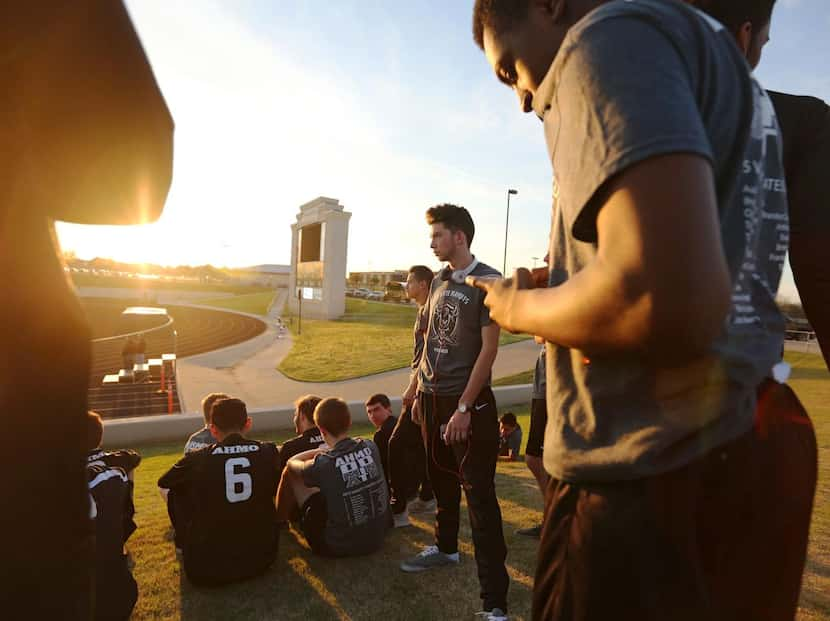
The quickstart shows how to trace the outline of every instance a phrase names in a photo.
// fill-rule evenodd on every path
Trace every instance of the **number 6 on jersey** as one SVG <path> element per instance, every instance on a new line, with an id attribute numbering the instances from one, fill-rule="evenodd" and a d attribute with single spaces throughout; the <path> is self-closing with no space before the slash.
<path id="1" fill-rule="evenodd" d="M 250 468 L 250 462 L 248 458 L 242 457 L 226 459 L 225 466 L 226 498 L 231 503 L 235 503 L 247 501 L 252 496 L 252 480 L 250 474 L 236 471 L 237 466 L 241 469 L 246 468 Z"/>

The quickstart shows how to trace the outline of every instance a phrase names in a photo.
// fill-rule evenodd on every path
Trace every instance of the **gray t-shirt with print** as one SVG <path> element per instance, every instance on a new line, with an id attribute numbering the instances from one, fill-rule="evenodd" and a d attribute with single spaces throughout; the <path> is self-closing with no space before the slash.
<path id="1" fill-rule="evenodd" d="M 706 356 L 679 368 L 656 367 L 637 353 L 585 357 L 581 351 L 547 344 L 547 391 L 548 421 L 544 450 L 545 467 L 554 477 L 574 481 L 628 480 L 654 475 L 685 465 L 752 428 L 756 388 L 780 357 L 784 324 L 775 302 L 789 235 L 778 123 L 768 97 L 752 77 L 729 32 L 717 22 L 682 3 L 663 0 L 636 0 L 604 4 L 571 28 L 535 98 L 534 109 L 542 117 L 554 174 L 554 197 L 551 238 L 551 286 L 558 286 L 592 262 L 597 254 L 596 216 L 601 202 L 598 192 L 609 179 L 644 159 L 671 153 L 696 153 L 712 163 L 724 251 L 733 284 L 733 308 Z M 705 300 L 689 300 L 689 304 L 705 304 Z"/>
<path id="2" fill-rule="evenodd" d="M 325 541 L 334 554 L 346 556 L 366 554 L 376 550 L 382 546 L 389 520 L 389 500 L 386 481 L 378 448 L 371 440 L 346 438 L 308 462 L 302 472 L 304 483 L 310 487 L 318 487 L 326 500 L 327 516 Z"/>
<path id="3" fill-rule="evenodd" d="M 488 309 L 483 303 L 485 295 L 480 289 L 437 276 L 432 282 L 430 296 L 427 303 L 428 324 L 425 343 L 425 351 L 419 367 L 418 388 L 421 392 L 446 396 L 462 394 L 482 347 L 481 328 L 491 323 Z M 498 277 L 500 273 L 486 264 L 478 263 L 469 273 L 474 276 Z M 489 376 L 485 385 L 489 385 Z"/>
<path id="4" fill-rule="evenodd" d="M 209 427 L 204 427 L 204 428 L 192 434 L 187 441 L 184 448 L 184 453 L 186 454 L 207 447 L 218 442 L 212 435 Z"/>

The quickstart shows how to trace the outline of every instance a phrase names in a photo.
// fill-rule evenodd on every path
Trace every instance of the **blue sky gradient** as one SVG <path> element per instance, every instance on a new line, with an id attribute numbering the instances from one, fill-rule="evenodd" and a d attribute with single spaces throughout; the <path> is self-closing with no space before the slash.
<path id="1" fill-rule="evenodd" d="M 107 256 L 133 261 L 231 265 L 289 262 L 290 230 L 299 205 L 321 194 L 338 198 L 352 214 L 348 269 L 394 269 L 421 262 L 436 268 L 423 215 L 426 208 L 438 202 L 456 202 L 470 208 L 478 228 L 473 250 L 481 259 L 501 268 L 506 190 L 514 186 L 520 193 L 512 199 L 507 269 L 529 264 L 545 252 L 549 223 L 551 177 L 540 122 L 520 113 L 516 97 L 496 81 L 471 36 L 471 1 L 341 0 L 332 4 L 298 0 L 236 0 L 132 0 L 127 3 L 177 123 L 175 174 L 167 209 L 159 224 L 125 228 L 59 225 L 62 244 L 84 257 Z M 766 87 L 830 99 L 830 39 L 830 3 L 826 0 L 778 0 L 771 36 L 757 75 Z M 786 298 L 795 295 L 789 275 L 781 289 Z"/>

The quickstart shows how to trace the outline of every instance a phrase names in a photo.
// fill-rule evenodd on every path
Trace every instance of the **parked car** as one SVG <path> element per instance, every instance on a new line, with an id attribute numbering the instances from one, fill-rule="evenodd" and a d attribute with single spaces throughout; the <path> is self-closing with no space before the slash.
<path id="1" fill-rule="evenodd" d="M 367 294 L 366 299 L 376 301 L 382 301 L 384 297 L 384 296 L 383 292 L 377 291 L 371 291 Z"/>

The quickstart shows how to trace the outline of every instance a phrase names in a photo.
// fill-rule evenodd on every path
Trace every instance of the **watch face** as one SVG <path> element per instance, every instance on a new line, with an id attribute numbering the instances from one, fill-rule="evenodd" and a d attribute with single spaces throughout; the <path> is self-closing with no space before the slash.
<path id="1" fill-rule="evenodd" d="M 458 407 L 458 411 L 463 414 L 464 413 L 466 413 L 468 409 L 468 407 L 467 405 L 463 403 L 459 403 Z"/>

